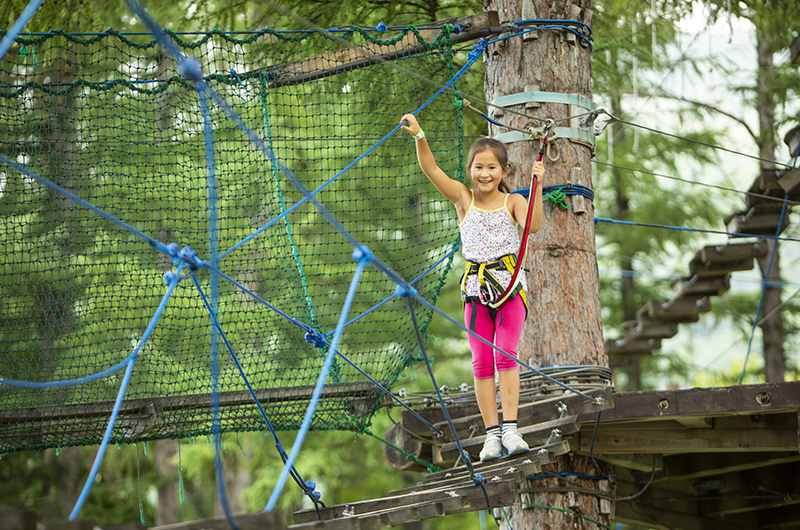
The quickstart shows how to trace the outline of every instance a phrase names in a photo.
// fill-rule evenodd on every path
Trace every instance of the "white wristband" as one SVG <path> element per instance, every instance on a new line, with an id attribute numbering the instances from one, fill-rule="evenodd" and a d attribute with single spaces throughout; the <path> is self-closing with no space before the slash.
<path id="1" fill-rule="evenodd" d="M 425 137 L 425 133 L 424 130 L 420 129 L 420 131 L 416 134 L 414 136 L 415 140 L 420 140 L 424 138 Z"/>

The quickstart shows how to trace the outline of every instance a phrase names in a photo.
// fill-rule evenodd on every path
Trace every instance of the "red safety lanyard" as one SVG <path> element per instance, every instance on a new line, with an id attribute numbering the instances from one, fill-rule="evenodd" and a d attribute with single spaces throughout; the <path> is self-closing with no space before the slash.
<path id="1" fill-rule="evenodd" d="M 529 203 L 527 216 L 519 251 L 516 266 L 512 277 L 505 291 L 499 298 L 495 308 L 502 307 L 507 301 L 516 284 L 517 278 L 522 267 L 532 220 L 536 194 L 538 185 L 538 178 L 533 174 L 529 195 Z M 548 120 L 543 130 L 542 143 L 535 162 L 540 162 L 543 158 L 544 153 L 550 130 L 553 124 L 553 120 Z"/>

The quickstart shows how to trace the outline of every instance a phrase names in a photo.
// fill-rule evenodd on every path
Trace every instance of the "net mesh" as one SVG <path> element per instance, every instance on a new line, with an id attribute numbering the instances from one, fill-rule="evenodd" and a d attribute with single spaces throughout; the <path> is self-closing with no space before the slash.
<path id="1" fill-rule="evenodd" d="M 209 196 L 202 116 L 195 87 L 181 78 L 174 62 L 157 43 L 113 32 L 86 38 L 57 31 L 19 37 L 0 63 L 0 153 L 162 242 L 191 246 L 203 260 L 210 258 Z M 173 260 L 132 233 L 78 205 L 5 163 L 0 171 L 0 379 L 47 382 L 86 377 L 116 365 L 131 355 L 165 293 L 163 275 L 174 268 Z M 309 190 L 322 185 L 394 128 L 402 114 L 417 109 L 436 89 L 407 72 L 444 84 L 454 73 L 448 29 L 434 38 L 411 28 L 383 41 L 357 28 L 338 34 L 345 42 L 313 33 L 284 33 L 267 30 L 242 38 L 214 31 L 192 39 L 169 34 L 180 50 L 197 58 L 209 82 Z M 433 269 L 415 284 L 421 295 L 434 302 L 449 267 L 449 259 L 434 267 L 458 243 L 457 219 L 417 168 L 413 141 L 404 133 L 396 134 L 316 195 L 357 240 L 409 281 Z M 211 434 L 210 317 L 191 279 L 179 283 L 154 331 L 139 355 L 110 441 L 116 443 Z M 308 201 L 217 263 L 221 270 L 289 316 L 325 334 L 334 331 L 355 268 L 352 245 Z M 326 353 L 305 340 L 302 329 L 230 284 L 220 282 L 219 323 L 276 430 L 298 429 Z M 124 372 L 119 371 L 99 379 L 68 387 L 29 389 L 0 384 L 0 452 L 100 443 Z M 235 124 L 212 103 L 219 245 L 224 252 L 304 197 Z M 386 387 L 417 359 L 418 347 L 404 299 L 392 298 L 396 285 L 371 266 L 360 280 L 351 318 L 372 311 L 346 327 L 338 350 Z M 311 429 L 344 429 L 368 422 L 381 397 L 379 391 L 351 366 L 336 358 Z M 221 431 L 262 430 L 266 426 L 228 352 L 221 348 L 219 380 Z M 422 114 L 441 167 L 451 175 L 461 175 L 461 109 L 447 93 L 433 101 Z M 196 276 L 208 296 L 209 272 L 200 268 Z M 420 308 L 417 319 L 426 324 L 431 315 Z M 388 63 L 364 59 L 372 55 L 383 55 Z"/>

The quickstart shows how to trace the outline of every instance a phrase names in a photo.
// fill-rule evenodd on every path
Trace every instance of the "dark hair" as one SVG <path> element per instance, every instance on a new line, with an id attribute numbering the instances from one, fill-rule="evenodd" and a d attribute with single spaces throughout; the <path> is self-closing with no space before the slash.
<path id="1" fill-rule="evenodd" d="M 503 168 L 509 168 L 508 153 L 506 146 L 501 142 L 495 139 L 486 137 L 482 137 L 474 142 L 470 148 L 466 167 L 468 174 L 475 157 L 478 153 L 485 151 L 491 151 L 497 157 L 498 161 Z M 498 189 L 505 193 L 513 192 L 503 179 L 498 185 Z"/>

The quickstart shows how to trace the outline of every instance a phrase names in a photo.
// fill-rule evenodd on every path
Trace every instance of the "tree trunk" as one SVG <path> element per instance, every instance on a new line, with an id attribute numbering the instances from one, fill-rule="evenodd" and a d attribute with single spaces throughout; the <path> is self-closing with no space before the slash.
<path id="1" fill-rule="evenodd" d="M 176 467 L 171 461 L 177 454 L 179 441 L 171 440 L 160 440 L 155 443 L 155 464 L 158 477 L 158 501 L 155 514 L 155 526 L 161 526 L 179 522 L 178 511 L 178 493 L 175 488 L 179 481 Z"/>
<path id="2" fill-rule="evenodd" d="M 534 366 L 590 364 L 607 366 L 600 314 L 598 270 L 595 250 L 593 205 L 587 200 L 586 213 L 581 214 L 545 206 L 545 219 L 541 230 L 529 238 L 525 266 L 530 272 L 528 276 L 531 298 L 530 314 L 518 348 L 520 358 Z M 502 47 L 495 45 L 488 50 L 485 89 L 486 99 L 533 90 L 548 92 L 590 94 L 590 51 L 577 39 L 572 39 L 563 31 L 543 30 L 536 33 L 538 37 L 525 40 L 519 37 L 506 40 Z M 598 526 L 588 518 L 610 525 L 612 509 L 601 509 L 598 497 L 591 495 L 569 495 L 559 492 L 532 494 L 532 502 L 507 511 L 512 529 L 594 529 Z M 591 26 L 593 18 L 593 0 L 577 0 L 549 3 L 542 0 L 524 0 L 525 8 L 523 17 L 523 0 L 484 0 L 484 8 L 498 12 L 501 22 L 526 18 L 579 20 Z M 557 185 L 569 182 L 591 188 L 590 160 L 591 148 L 565 139 L 557 139 L 559 156 L 545 157 L 546 174 L 541 185 Z M 522 141 L 507 145 L 514 174 L 508 182 L 513 188 L 529 187 L 531 170 L 539 145 L 539 141 Z M 547 471 L 597 475 L 589 457 L 571 454 L 559 458 Z M 527 108 L 522 104 L 512 109 L 544 118 L 564 118 L 571 114 L 568 105 L 544 103 L 539 107 Z M 507 125 L 523 128 L 531 122 L 526 118 L 506 112 L 501 120 Z M 567 485 L 557 478 L 531 481 L 529 487 L 563 487 Z M 602 486 L 599 481 L 579 480 L 582 487 L 596 489 Z M 491 125 L 493 136 L 502 131 Z M 532 503 L 557 509 L 535 508 Z"/>
<path id="3" fill-rule="evenodd" d="M 775 103 L 770 91 L 770 80 L 774 72 L 772 45 L 772 37 L 756 24 L 757 47 L 759 70 L 757 78 L 757 106 L 760 130 L 759 144 L 760 158 L 767 160 L 775 160 Z M 764 359 L 764 368 L 766 383 L 784 382 L 785 362 L 784 347 L 785 333 L 782 317 L 779 307 L 781 303 L 781 287 L 767 287 L 764 293 L 763 304 L 759 318 L 766 320 L 761 324 Z M 768 279 L 771 282 L 780 282 L 779 243 L 774 240 L 774 255 Z M 767 269 L 771 253 L 765 257 L 758 259 L 763 278 L 767 278 Z M 761 162 L 761 170 L 774 169 L 774 164 Z"/>

